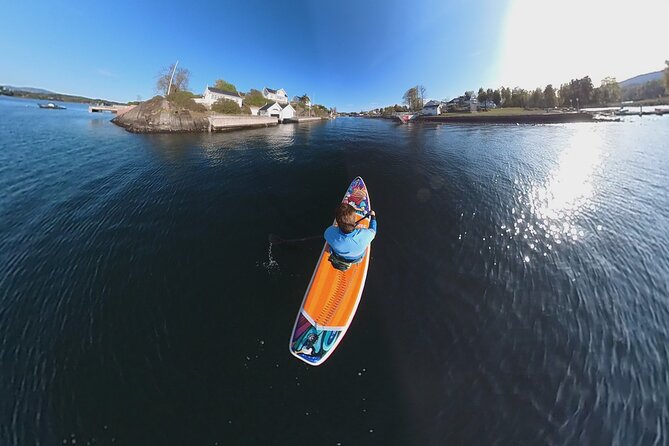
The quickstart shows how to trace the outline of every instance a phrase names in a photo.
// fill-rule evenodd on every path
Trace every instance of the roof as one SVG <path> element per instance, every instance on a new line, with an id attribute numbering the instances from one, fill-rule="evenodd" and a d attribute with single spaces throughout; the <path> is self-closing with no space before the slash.
<path id="1" fill-rule="evenodd" d="M 441 103 L 440 101 L 432 100 L 423 105 L 425 106 L 423 107 L 436 107 L 440 105 L 441 105 Z"/>
<path id="2" fill-rule="evenodd" d="M 273 89 L 266 87 L 265 86 L 265 90 L 266 90 L 270 93 L 276 94 L 279 91 L 277 90 L 281 90 L 281 88 L 279 89 Z M 285 90 L 284 91 L 285 93 Z"/>
<path id="3" fill-rule="evenodd" d="M 277 104 L 276 102 L 273 102 L 266 104 L 258 110 L 262 111 L 267 110 L 273 106 L 273 105 Z"/>
<path id="4" fill-rule="evenodd" d="M 292 109 L 292 107 L 290 103 L 287 103 L 283 105 L 280 105 L 282 109 L 284 109 L 289 106 L 291 106 Z"/>
<path id="5" fill-rule="evenodd" d="M 214 93 L 238 97 L 241 97 L 238 92 L 233 92 L 225 90 L 215 88 L 211 87 L 208 87 L 208 90 Z"/>

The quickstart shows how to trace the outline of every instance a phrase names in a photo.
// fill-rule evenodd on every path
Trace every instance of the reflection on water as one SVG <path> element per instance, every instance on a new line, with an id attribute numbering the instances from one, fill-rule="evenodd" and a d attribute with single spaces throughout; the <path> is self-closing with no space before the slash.
<path id="1" fill-rule="evenodd" d="M 595 177 L 601 165 L 602 153 L 602 144 L 601 135 L 596 128 L 577 128 L 566 142 L 565 147 L 559 155 L 556 167 L 543 179 L 514 180 L 519 194 L 517 202 L 521 203 L 520 209 L 513 208 L 511 212 L 513 220 L 511 224 L 502 225 L 501 229 L 512 237 L 522 237 L 530 249 L 545 256 L 555 246 L 567 241 L 575 242 L 586 234 L 577 221 L 582 212 L 593 210 L 592 199 L 595 192 Z M 526 262 L 531 259 L 526 255 L 522 257 Z"/>

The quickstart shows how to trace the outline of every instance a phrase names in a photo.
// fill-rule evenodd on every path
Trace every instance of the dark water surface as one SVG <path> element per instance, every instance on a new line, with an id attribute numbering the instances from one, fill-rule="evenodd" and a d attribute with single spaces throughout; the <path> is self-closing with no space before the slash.
<path id="1" fill-rule="evenodd" d="M 318 445 L 411 444 L 585 444 L 652 445 L 669 443 L 669 117 L 648 117 L 617 123 L 523 126 L 396 125 L 388 121 L 355 119 L 208 135 L 166 136 L 132 135 L 108 122 L 109 115 L 90 115 L 79 105 L 63 111 L 39 110 L 33 102 L 0 98 L 0 445 L 112 444 L 129 445 L 290 444 L 303 441 Z M 288 238 L 320 234 L 332 219 L 332 211 L 351 179 L 359 174 L 366 180 L 380 224 L 362 302 L 347 336 L 324 366 L 313 369 L 289 355 L 288 342 L 293 322 L 322 245 L 317 241 L 275 246 L 268 257 L 270 232 Z"/>

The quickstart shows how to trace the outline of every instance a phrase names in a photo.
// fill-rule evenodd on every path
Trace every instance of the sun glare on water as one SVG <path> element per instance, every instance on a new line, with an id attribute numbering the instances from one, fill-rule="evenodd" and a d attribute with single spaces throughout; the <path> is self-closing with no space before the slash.
<path id="1" fill-rule="evenodd" d="M 508 240 L 514 239 L 523 243 L 523 260 L 528 263 L 532 257 L 527 255 L 529 251 L 535 255 L 546 255 L 563 243 L 576 243 L 586 235 L 587 231 L 579 220 L 583 213 L 594 211 L 593 198 L 596 194 L 597 182 L 603 159 L 601 135 L 590 127 L 574 128 L 574 133 L 565 143 L 565 147 L 559 156 L 555 167 L 543 179 L 523 184 L 522 180 L 516 180 L 517 194 L 516 203 L 519 205 L 511 210 L 512 222 L 501 226 L 503 236 Z"/>

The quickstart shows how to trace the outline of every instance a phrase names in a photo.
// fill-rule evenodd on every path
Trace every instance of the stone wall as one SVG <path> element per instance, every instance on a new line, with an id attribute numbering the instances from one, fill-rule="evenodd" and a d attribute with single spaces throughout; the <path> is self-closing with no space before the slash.
<path id="1" fill-rule="evenodd" d="M 274 125 L 278 125 L 278 120 L 276 117 L 262 116 L 238 115 L 229 115 L 215 114 L 210 116 L 209 117 L 209 131 L 223 130 L 244 127 L 254 127 Z"/>

